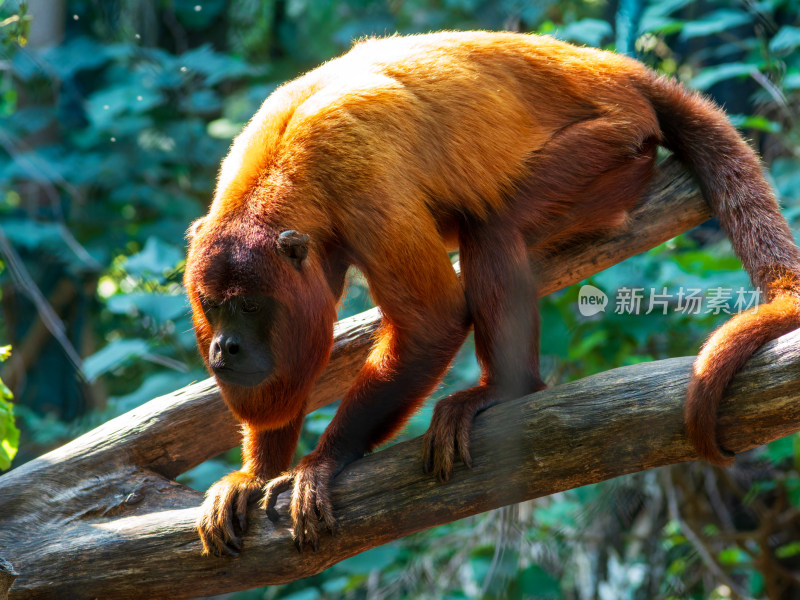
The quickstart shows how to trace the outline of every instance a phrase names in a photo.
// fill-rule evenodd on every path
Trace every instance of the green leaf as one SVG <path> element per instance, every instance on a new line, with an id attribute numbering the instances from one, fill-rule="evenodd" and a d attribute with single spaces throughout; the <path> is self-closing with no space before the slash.
<path id="1" fill-rule="evenodd" d="M 111 312 L 118 314 L 125 314 L 134 315 L 139 314 L 148 315 L 160 323 L 173 320 L 182 315 L 187 313 L 189 309 L 188 301 L 184 295 L 179 296 L 157 293 L 148 293 L 137 292 L 133 293 L 114 296 L 108 299 L 107 306 Z"/>
<path id="2" fill-rule="evenodd" d="M 748 570 L 748 574 L 750 581 L 749 587 L 751 592 L 754 597 L 761 597 L 763 593 L 764 585 L 764 578 L 762 573 L 756 569 Z"/>
<path id="3" fill-rule="evenodd" d="M 791 503 L 795 508 L 800 507 L 800 478 L 796 475 L 792 474 L 787 476 L 784 482 L 784 488 Z M 795 456 L 795 466 L 797 463 L 797 453 Z"/>
<path id="4" fill-rule="evenodd" d="M 739 564 L 748 560 L 748 556 L 738 547 L 730 547 L 722 550 L 719 554 L 719 559 L 722 564 L 729 565 L 734 565 Z"/>
<path id="5" fill-rule="evenodd" d="M 783 128 L 781 123 L 770 120 L 761 115 L 729 115 L 729 119 L 737 128 L 744 129 L 753 129 L 769 133 L 780 133 Z"/>
<path id="6" fill-rule="evenodd" d="M 794 541 L 776 548 L 775 553 L 775 557 L 782 559 L 790 558 L 796 556 L 800 553 L 800 541 Z"/>
<path id="7" fill-rule="evenodd" d="M 330 595 L 343 593 L 349 584 L 349 578 L 345 576 L 340 576 L 324 581 L 322 584 L 323 591 Z"/>
<path id="8" fill-rule="evenodd" d="M 181 373 L 170 370 L 153 373 L 145 378 L 141 386 L 132 393 L 120 396 L 115 396 L 110 399 L 113 406 L 113 415 L 118 415 L 133 409 L 148 401 L 171 392 L 181 387 L 205 378 L 207 373 L 196 370 L 186 373 Z"/>
<path id="9" fill-rule="evenodd" d="M 0 470 L 7 470 L 16 454 L 19 446 L 19 439 L 20 431 L 15 425 L 12 403 L 4 399 L 0 398 Z"/>
<path id="10" fill-rule="evenodd" d="M 684 26 L 684 21 L 663 17 L 654 16 L 650 17 L 645 16 L 641 19 L 639 27 L 639 34 L 656 33 L 664 35 L 671 35 L 680 32 Z"/>
<path id="11" fill-rule="evenodd" d="M 793 90 L 800 89 L 800 71 L 796 71 L 789 70 L 784 78 L 783 83 L 783 87 L 788 90 Z"/>
<path id="12" fill-rule="evenodd" d="M 281 597 L 281 600 L 318 600 L 321 596 L 320 592 L 316 588 L 310 587 Z"/>
<path id="13" fill-rule="evenodd" d="M 380 546 L 354 556 L 343 561 L 336 566 L 337 570 L 345 573 L 354 574 L 367 574 L 374 570 L 383 570 L 395 563 L 400 554 L 401 550 L 397 544 L 389 544 Z"/>
<path id="14" fill-rule="evenodd" d="M 558 580 L 537 564 L 533 564 L 528 567 L 519 573 L 516 583 L 523 598 L 540 598 L 557 599 L 562 597 L 560 586 Z"/>
<path id="15" fill-rule="evenodd" d="M 569 353 L 570 360 L 576 360 L 581 358 L 596 348 L 604 345 L 608 339 L 609 333 L 606 329 L 601 328 L 594 331 L 588 335 L 580 339 L 577 343 L 573 343 Z"/>
<path id="16" fill-rule="evenodd" d="M 89 36 L 77 36 L 60 45 L 51 46 L 42 52 L 42 58 L 49 64 L 49 68 L 55 71 L 60 79 L 68 79 L 80 71 L 101 67 L 108 61 L 110 57 L 106 50 L 105 46 Z"/>
<path id="17" fill-rule="evenodd" d="M 196 113 L 216 113 L 222 109 L 222 102 L 220 97 L 211 89 L 202 89 L 193 92 L 189 97 L 184 104 L 184 108 L 189 112 Z"/>
<path id="18" fill-rule="evenodd" d="M 0 378 L 0 399 L 5 400 L 10 402 L 13 398 L 13 395 L 9 388 L 8 388 Z"/>
<path id="19" fill-rule="evenodd" d="M 704 69 L 690 81 L 690 86 L 696 89 L 703 90 L 707 90 L 718 82 L 737 77 L 750 76 L 759 70 L 753 65 L 742 63 L 729 63 Z"/>
<path id="20" fill-rule="evenodd" d="M 744 11 L 725 9 L 721 9 L 712 12 L 701 19 L 686 22 L 680 36 L 684 39 L 710 35 L 724 32 L 741 25 L 752 22 L 752 16 Z"/>
<path id="21" fill-rule="evenodd" d="M 776 465 L 789 458 L 793 458 L 795 453 L 794 446 L 794 436 L 789 436 L 770 442 L 767 446 L 767 454 L 771 462 Z"/>
<path id="22" fill-rule="evenodd" d="M 215 138 L 229 140 L 233 139 L 236 135 L 242 131 L 243 123 L 232 121 L 226 118 L 222 118 L 209 122 L 207 129 L 209 135 Z"/>
<path id="23" fill-rule="evenodd" d="M 150 352 L 150 344 L 143 339 L 135 338 L 113 341 L 84 361 L 84 372 L 89 380 L 93 381 L 105 373 L 120 367 L 132 360 Z"/>
<path id="24" fill-rule="evenodd" d="M 539 506 L 534 509 L 534 515 L 538 523 L 543 526 L 558 530 L 564 527 L 575 527 L 577 524 L 576 515 L 581 511 L 581 504 L 567 497 L 557 497 L 551 503 L 546 506 Z"/>
<path id="25" fill-rule="evenodd" d="M 118 117 L 123 114 L 140 114 L 162 103 L 163 99 L 161 92 L 157 89 L 143 85 L 140 81 L 131 81 L 112 87 L 103 89 L 91 95 L 87 102 L 87 114 L 95 127 L 102 130 L 112 129 Z"/>
<path id="26" fill-rule="evenodd" d="M 553 354 L 566 357 L 568 352 L 571 337 L 568 325 L 559 308 L 550 301 L 540 302 L 540 318 L 542 331 L 541 334 L 542 345 L 541 343 L 542 352 L 546 354 Z"/>
<path id="27" fill-rule="evenodd" d="M 209 43 L 184 53 L 178 59 L 182 67 L 186 68 L 189 73 L 198 73 L 205 76 L 207 85 L 214 85 L 222 81 L 245 76 L 255 72 L 250 66 L 238 59 L 215 52 Z"/>
<path id="28" fill-rule="evenodd" d="M 607 21 L 588 18 L 568 24 L 566 27 L 560 28 L 556 31 L 556 36 L 561 39 L 577 42 L 597 47 L 600 46 L 603 40 L 610 37 L 613 33 L 611 26 Z"/>
<path id="29" fill-rule="evenodd" d="M 172 270 L 183 258 L 183 252 L 174 246 L 154 237 L 149 237 L 142 251 L 129 257 L 123 264 L 123 268 L 130 274 L 142 277 L 162 276 L 168 271 Z"/>
<path id="30" fill-rule="evenodd" d="M 657 18 L 666 17 L 689 4 L 693 0 L 660 0 L 662 1 L 650 3 L 644 11 L 643 14 L 643 19 L 647 17 Z"/>
<path id="31" fill-rule="evenodd" d="M 785 198 L 800 198 L 800 159 L 784 157 L 775 159 L 772 164 L 770 169 L 770 173 L 774 179 L 779 195 Z"/>
<path id="32" fill-rule="evenodd" d="M 16 455 L 19 445 L 19 437 L 20 433 L 15 424 L 15 420 L 13 410 L 13 404 L 10 402 L 12 395 L 10 391 L 0 378 L 0 470 L 6 470 L 11 467 L 11 462 Z M 0 362 L 7 360 L 11 353 L 11 345 L 0 346 Z"/>
<path id="33" fill-rule="evenodd" d="M 800 27 L 789 26 L 787 25 L 780 28 L 779 32 L 769 41 L 769 48 L 773 53 L 780 54 L 787 54 L 800 46 Z"/>

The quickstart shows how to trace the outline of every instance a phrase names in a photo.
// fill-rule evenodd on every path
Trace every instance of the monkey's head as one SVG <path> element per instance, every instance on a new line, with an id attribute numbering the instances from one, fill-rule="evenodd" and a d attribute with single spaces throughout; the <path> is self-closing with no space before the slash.
<path id="1" fill-rule="evenodd" d="M 192 307 L 195 332 L 204 361 L 220 385 L 224 398 L 238 419 L 253 425 L 276 426 L 295 416 L 329 357 L 335 313 L 335 303 L 313 248 L 311 236 L 293 230 L 272 228 L 255 219 L 226 219 L 206 217 L 194 223 L 188 234 L 190 244 L 186 262 L 185 283 Z"/>

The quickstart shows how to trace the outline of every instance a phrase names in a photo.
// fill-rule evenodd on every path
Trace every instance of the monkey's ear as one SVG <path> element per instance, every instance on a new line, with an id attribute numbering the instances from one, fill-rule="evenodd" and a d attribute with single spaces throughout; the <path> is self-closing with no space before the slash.
<path id="1" fill-rule="evenodd" d="M 276 248 L 279 255 L 290 263 L 295 269 L 300 270 L 303 260 L 307 257 L 308 251 L 308 244 L 310 240 L 310 236 L 293 230 L 287 230 L 280 233 L 276 242 Z"/>
<path id="2" fill-rule="evenodd" d="M 204 217 L 201 217 L 192 222 L 192 223 L 185 233 L 185 237 L 188 242 L 191 243 L 195 237 L 199 229 L 202 225 L 204 221 Z"/>

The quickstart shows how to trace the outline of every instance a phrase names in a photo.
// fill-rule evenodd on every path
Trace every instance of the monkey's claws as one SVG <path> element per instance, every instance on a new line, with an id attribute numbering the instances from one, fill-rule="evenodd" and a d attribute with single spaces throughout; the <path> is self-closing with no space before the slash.
<path id="1" fill-rule="evenodd" d="M 462 401 L 461 394 L 455 394 L 439 401 L 435 407 L 430 426 L 423 439 L 423 467 L 426 473 L 433 473 L 443 482 L 448 480 L 452 471 L 457 455 L 469 468 L 473 467 L 469 449 L 470 441 L 470 429 L 476 411 L 471 403 Z"/>
<path id="2" fill-rule="evenodd" d="M 266 510 L 268 518 L 274 522 L 278 520 L 279 516 L 275 508 L 278 494 L 291 489 L 290 515 L 292 520 L 293 540 L 298 551 L 302 552 L 306 544 L 318 551 L 320 535 L 327 529 L 334 534 L 336 525 L 329 493 L 330 484 L 333 477 L 334 465 L 332 461 L 320 458 L 312 454 L 307 456 L 292 470 L 270 481 L 264 489 L 264 495 L 260 506 Z"/>
<path id="3" fill-rule="evenodd" d="M 268 482 L 264 489 L 264 495 L 259 505 L 261 508 L 265 509 L 267 516 L 273 523 L 279 521 L 279 514 L 275 508 L 278 496 L 282 493 L 293 488 L 294 476 L 294 472 L 288 472 L 275 478 Z"/>
<path id="4" fill-rule="evenodd" d="M 198 531 L 205 555 L 211 554 L 217 556 L 237 556 L 242 548 L 241 534 L 245 533 L 247 526 L 247 510 L 248 502 L 256 498 L 263 485 L 263 481 L 247 473 L 236 471 L 228 475 L 213 485 L 207 492 L 197 524 Z"/>

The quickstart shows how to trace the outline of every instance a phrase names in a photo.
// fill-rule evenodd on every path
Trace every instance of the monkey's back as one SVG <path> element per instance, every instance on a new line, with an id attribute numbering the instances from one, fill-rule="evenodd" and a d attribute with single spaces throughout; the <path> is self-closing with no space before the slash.
<path id="1" fill-rule="evenodd" d="M 640 114 L 652 110 L 637 91 L 636 80 L 650 73 L 640 63 L 608 52 L 574 46 L 551 38 L 522 34 L 479 32 L 444 33 L 364 40 L 346 54 L 277 89 L 236 140 L 224 165 L 217 193 L 230 205 L 252 198 L 243 182 L 259 186 L 264 209 L 283 214 L 290 210 L 301 220 L 304 206 L 318 223 L 320 211 L 327 212 L 333 227 L 358 218 L 378 205 L 402 218 L 426 208 L 438 220 L 455 213 L 481 218 L 504 207 L 512 191 L 529 168 L 531 159 L 568 125 L 605 114 Z M 225 182 L 236 183 L 232 194 Z"/>

